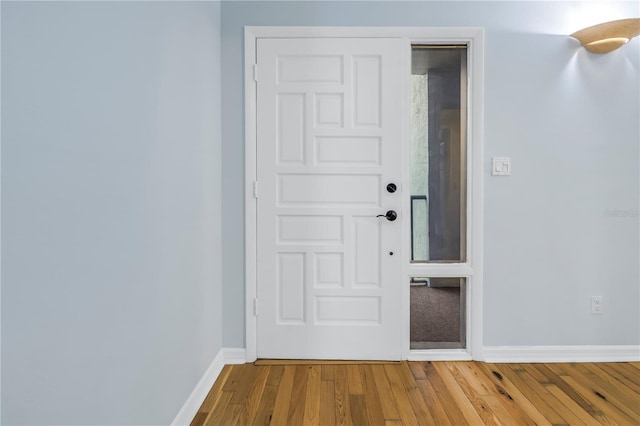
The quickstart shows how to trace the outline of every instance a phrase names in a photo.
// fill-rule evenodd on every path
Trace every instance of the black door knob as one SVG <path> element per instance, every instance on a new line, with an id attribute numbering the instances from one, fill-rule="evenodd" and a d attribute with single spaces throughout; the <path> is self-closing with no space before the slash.
<path id="1" fill-rule="evenodd" d="M 387 214 L 381 215 L 377 215 L 377 217 L 384 217 L 389 221 L 395 221 L 397 218 L 397 214 L 395 211 L 391 210 L 390 210 L 385 213 Z"/>
<path id="2" fill-rule="evenodd" d="M 396 192 L 397 188 L 396 184 L 392 183 L 389 183 L 386 187 L 386 188 L 389 193 L 392 193 Z"/>

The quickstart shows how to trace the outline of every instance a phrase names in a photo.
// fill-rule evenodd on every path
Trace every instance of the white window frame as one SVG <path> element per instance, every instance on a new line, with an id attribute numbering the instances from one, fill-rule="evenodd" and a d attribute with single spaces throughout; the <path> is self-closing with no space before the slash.
<path id="1" fill-rule="evenodd" d="M 257 243 L 257 203 L 254 184 L 257 179 L 257 129 L 257 95 L 255 79 L 256 43 L 258 38 L 356 38 L 401 38 L 406 41 L 404 58 L 406 79 L 403 84 L 405 104 L 401 106 L 403 132 L 401 139 L 403 162 L 402 186 L 408 188 L 409 183 L 410 75 L 411 44 L 466 44 L 468 53 L 467 70 L 468 87 L 467 136 L 467 250 L 466 263 L 430 263 L 410 264 L 410 230 L 407 225 L 403 231 L 403 237 L 405 264 L 401 314 L 404 319 L 403 334 L 403 360 L 483 360 L 483 354 L 483 176 L 484 34 L 484 28 L 452 27 L 245 27 L 245 293 L 246 297 L 245 314 L 245 342 L 247 363 L 257 359 L 257 318 L 255 314 L 255 301 L 257 294 Z M 410 350 L 409 343 L 409 280 L 411 276 L 440 277 L 463 277 L 467 279 L 467 329 L 466 349 L 446 349 Z M 401 213 L 410 211 L 409 197 L 405 196 Z"/>

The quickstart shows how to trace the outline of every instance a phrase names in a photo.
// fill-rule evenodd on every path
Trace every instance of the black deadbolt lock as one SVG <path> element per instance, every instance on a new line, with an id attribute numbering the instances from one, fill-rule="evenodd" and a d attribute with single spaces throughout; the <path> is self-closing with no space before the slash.
<path id="1" fill-rule="evenodd" d="M 396 184 L 392 183 L 389 183 L 386 187 L 386 188 L 389 193 L 392 193 L 396 192 L 397 188 Z"/>

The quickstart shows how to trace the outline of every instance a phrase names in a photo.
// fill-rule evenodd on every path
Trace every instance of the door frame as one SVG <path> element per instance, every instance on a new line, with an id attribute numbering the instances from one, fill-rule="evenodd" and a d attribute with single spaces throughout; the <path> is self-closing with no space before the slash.
<path id="1" fill-rule="evenodd" d="M 404 319 L 402 358 L 411 360 L 483 360 L 483 290 L 483 185 L 484 29 L 464 27 L 296 27 L 248 26 L 244 30 L 245 114 L 245 336 L 246 362 L 254 362 L 257 358 L 257 197 L 257 90 L 256 81 L 258 71 L 256 66 L 257 38 L 356 38 L 401 38 L 405 40 L 404 64 L 410 64 L 411 44 L 466 44 L 468 51 L 468 69 L 467 158 L 467 261 L 463 263 L 441 264 L 422 264 L 417 268 L 409 265 L 407 255 L 410 242 L 409 226 L 403 230 L 404 260 L 403 275 L 406 286 L 402 286 L 402 306 L 400 314 Z M 467 350 L 427 350 L 417 351 L 409 349 L 409 278 L 418 270 L 427 276 L 461 276 L 467 278 Z M 403 187 L 409 187 L 409 166 L 408 143 L 410 120 L 410 87 L 408 80 L 410 70 L 406 68 L 406 78 L 402 83 L 403 90 L 401 150 L 403 158 Z M 404 197 L 401 214 L 409 211 L 409 197 Z"/>

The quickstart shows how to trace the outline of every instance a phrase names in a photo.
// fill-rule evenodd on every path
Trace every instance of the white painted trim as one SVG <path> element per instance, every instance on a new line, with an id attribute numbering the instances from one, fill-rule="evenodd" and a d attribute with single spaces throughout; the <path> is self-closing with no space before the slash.
<path id="1" fill-rule="evenodd" d="M 253 195 L 253 182 L 257 179 L 256 136 L 256 87 L 252 70 L 256 59 L 256 42 L 258 38 L 285 37 L 390 37 L 407 39 L 408 45 L 421 42 L 433 44 L 464 43 L 469 46 L 468 71 L 469 84 L 468 89 L 469 96 L 467 132 L 468 138 L 469 178 L 468 221 L 469 261 L 454 271 L 455 265 L 441 266 L 433 265 L 432 276 L 453 275 L 469 277 L 469 305 L 467 346 L 471 359 L 481 360 L 483 347 L 482 297 L 483 293 L 483 143 L 484 128 L 483 124 L 484 92 L 484 28 L 440 27 L 245 27 L 245 241 L 246 253 L 245 276 L 246 362 L 254 362 L 257 356 L 257 319 L 253 314 L 253 304 L 257 294 L 256 256 L 257 217 L 256 200 Z M 403 328 L 402 332 L 404 341 L 403 358 L 407 359 L 413 355 L 409 349 L 409 332 Z M 409 303 L 405 302 L 400 313 L 405 318 L 409 318 Z"/>
<path id="2" fill-rule="evenodd" d="M 2 257 L 1 253 L 2 251 L 0 243 L 0 318 L 2 318 L 1 309 L 2 304 L 1 300 L 2 290 Z M 2 187 L 1 183 L 2 181 L 1 176 L 4 176 L 1 172 L 2 145 L 0 141 L 0 188 Z M 1 385 L 0 387 L 0 423 L 1 425 L 2 401 L 2 396 Z M 0 191 L 0 224 L 3 223 L 1 217 L 2 207 L 1 209 L 2 202 L 1 189 Z M 1 99 L 3 99 L 1 95 L 2 90 L 0 84 L 0 117 L 2 117 L 1 111 L 2 109 L 2 103 Z M 2 354 L 2 333 L 1 331 L 2 327 L 0 327 L 0 354 Z M 2 383 L 2 367 L 0 362 L 0 383 Z M 1 76 L 1 71 L 2 67 L 1 64 L 2 60 L 0 54 L 0 82 L 2 81 Z M 2 7 L 0 7 L 0 22 L 2 22 Z M 1 234 L 2 236 L 2 227 L 0 226 L 0 241 L 2 241 Z M 2 125 L 0 119 L 0 135 L 2 134 L 1 129 Z M 1 40 L 1 30 L 0 33 L 0 46 L 2 45 Z"/>
<path id="3" fill-rule="evenodd" d="M 249 33 L 255 38 L 312 38 L 316 37 L 335 38 L 363 37 L 378 38 L 408 38 L 417 40 L 426 38 L 431 43 L 465 43 L 479 33 L 485 31 L 480 27 L 333 27 L 329 26 L 311 27 L 281 26 L 246 26 L 245 31 L 245 36 Z"/>
<path id="4" fill-rule="evenodd" d="M 430 349 L 426 350 L 411 350 L 407 358 L 408 361 L 471 361 L 472 357 L 468 351 L 464 349 L 453 350 L 441 349 Z"/>
<path id="5" fill-rule="evenodd" d="M 410 278 L 411 234 L 410 226 L 404 221 L 401 231 L 402 250 L 400 250 L 402 258 L 402 273 L 400 281 L 401 300 L 402 336 L 401 359 L 406 360 L 410 355 L 410 286 L 405 284 L 410 282 Z M 410 188 L 411 176 L 410 177 L 411 117 L 411 79 L 403 79 L 402 84 L 403 101 L 401 107 L 401 176 L 400 189 Z M 411 70 L 410 66 L 412 54 L 411 49 L 411 42 L 407 39 L 403 49 L 403 74 L 410 76 Z M 410 218 L 410 197 L 402 196 L 400 214 L 404 217 Z"/>
<path id="6" fill-rule="evenodd" d="M 467 345 L 473 360 L 483 360 L 483 271 L 484 261 L 483 257 L 484 235 L 484 143 L 484 30 L 480 29 L 475 36 L 469 40 L 468 71 L 469 84 L 468 88 L 469 94 L 467 138 L 468 149 L 471 151 L 468 162 L 468 190 L 470 199 L 468 205 L 469 212 L 468 233 L 471 243 L 469 247 L 469 259 L 473 274 L 468 281 L 470 310 L 468 317 L 468 336 Z"/>
<path id="7" fill-rule="evenodd" d="M 640 362 L 640 345 L 611 346 L 599 345 L 583 346 L 492 346 L 483 348 L 484 361 L 490 363 L 531 363 L 580 362 Z"/>
<path id="8" fill-rule="evenodd" d="M 254 301 L 257 296 L 257 200 L 254 196 L 253 184 L 257 179 L 257 96 L 257 90 L 256 83 L 253 78 L 253 66 L 256 62 L 256 36 L 249 26 L 245 30 L 245 189 L 245 293 L 246 297 L 245 306 L 245 336 L 246 358 L 249 363 L 257 360 L 257 318 L 254 314 Z"/>
<path id="9" fill-rule="evenodd" d="M 467 262 L 446 264 L 438 263 L 428 263 L 412 264 L 407 267 L 407 279 L 417 276 L 434 277 L 467 277 L 467 349 L 462 352 L 440 352 L 409 349 L 409 338 L 405 337 L 405 358 L 411 360 L 461 360 L 468 359 L 483 360 L 483 235 L 483 197 L 484 175 L 483 171 L 484 139 L 484 30 L 480 28 L 427 28 L 424 35 L 416 35 L 416 29 L 412 29 L 415 35 L 409 38 L 411 44 L 433 44 L 441 42 L 453 43 L 457 42 L 467 44 L 468 55 L 467 62 L 467 191 Z M 408 311 L 404 313 L 408 323 L 403 332 L 403 336 L 408 336 L 409 332 Z M 405 231 L 405 246 L 410 244 L 409 230 Z M 405 199 L 405 211 L 408 207 L 409 201 Z M 433 359 L 427 354 L 433 352 Z M 451 357 L 446 359 L 448 353 Z M 438 33 L 434 35 L 431 31 Z"/>
<path id="10" fill-rule="evenodd" d="M 188 398 L 170 425 L 189 425 L 193 420 L 198 410 L 201 406 L 223 368 L 225 364 L 224 359 L 223 350 L 220 350 Z"/>
<path id="11" fill-rule="evenodd" d="M 223 348 L 224 358 L 224 363 L 228 365 L 231 364 L 243 364 L 248 362 L 247 359 L 246 350 L 243 348 Z"/>
<path id="12" fill-rule="evenodd" d="M 223 348 L 218 353 L 197 384 L 176 416 L 171 424 L 173 426 L 190 425 L 212 387 L 219 376 L 224 366 L 231 364 L 242 364 L 246 363 L 246 350 L 243 348 Z"/>

